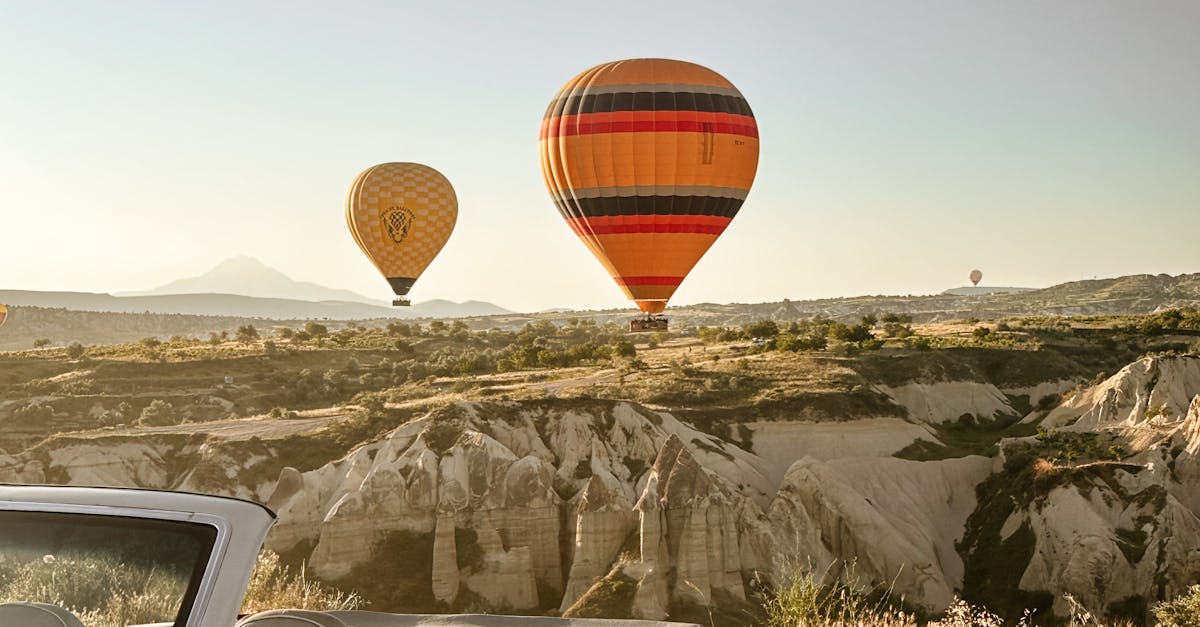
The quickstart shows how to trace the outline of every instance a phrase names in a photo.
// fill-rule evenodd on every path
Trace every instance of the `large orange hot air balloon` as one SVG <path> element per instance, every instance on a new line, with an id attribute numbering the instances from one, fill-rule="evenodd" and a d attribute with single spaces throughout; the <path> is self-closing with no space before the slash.
<path id="1" fill-rule="evenodd" d="M 455 225 L 457 217 L 457 200 L 454 190 L 446 178 L 435 169 L 416 163 L 385 163 L 368 168 L 358 176 L 350 188 L 347 200 L 346 215 L 348 226 L 358 245 L 388 281 L 397 297 L 393 305 L 409 305 L 405 297 L 417 279 L 445 245 Z"/>
<path id="2" fill-rule="evenodd" d="M 8 312 L 7 308 L 4 304 L 0 304 L 0 326 L 3 326 L 7 318 Z"/>
<path id="3" fill-rule="evenodd" d="M 702 66 L 683 61 L 660 59 L 636 59 L 603 64 L 589 69 L 567 82 L 553 99 L 542 122 L 539 144 L 544 180 L 562 216 L 631 300 L 647 315 L 660 313 L 685 277 L 732 220 L 746 198 L 756 172 L 759 149 L 758 130 L 752 112 L 740 92 L 722 76 Z"/>
<path id="4" fill-rule="evenodd" d="M 973 284 L 977 286 L 983 276 L 981 271 L 977 269 L 970 271 L 969 278 Z"/>

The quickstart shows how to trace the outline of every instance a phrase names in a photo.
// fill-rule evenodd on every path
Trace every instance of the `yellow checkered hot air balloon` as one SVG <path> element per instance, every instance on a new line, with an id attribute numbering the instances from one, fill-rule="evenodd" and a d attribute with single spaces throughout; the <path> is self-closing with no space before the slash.
<path id="1" fill-rule="evenodd" d="M 455 193 L 449 181 L 435 169 L 418 163 L 385 163 L 368 168 L 356 178 L 349 191 L 346 208 L 346 218 L 351 233 L 362 250 L 388 281 L 397 297 L 393 305 L 409 305 L 405 297 L 417 279 L 445 245 L 455 225 L 457 217 L 457 202 Z"/>
<path id="2" fill-rule="evenodd" d="M 710 69 L 688 62 L 664 59 L 635 59 L 598 65 L 569 80 L 553 98 L 542 121 L 539 144 L 544 179 L 551 196 L 569 226 L 599 260 L 628 297 L 647 315 L 631 324 L 631 330 L 665 329 L 666 320 L 658 316 L 685 277 L 732 220 L 745 200 L 756 173 L 760 143 L 755 118 L 742 94 L 726 79 Z"/>

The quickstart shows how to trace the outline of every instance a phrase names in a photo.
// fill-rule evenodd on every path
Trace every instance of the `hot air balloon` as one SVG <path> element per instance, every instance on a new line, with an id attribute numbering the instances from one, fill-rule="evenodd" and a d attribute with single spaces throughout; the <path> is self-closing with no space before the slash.
<path id="1" fill-rule="evenodd" d="M 0 326 L 3 326 L 7 318 L 8 312 L 7 308 L 4 304 L 0 304 Z"/>
<path id="2" fill-rule="evenodd" d="M 392 304 L 405 307 L 411 303 L 406 297 L 413 284 L 445 245 L 455 225 L 458 211 L 456 195 L 449 181 L 435 169 L 418 163 L 385 163 L 368 168 L 356 178 L 347 195 L 346 218 L 351 233 L 361 249 L 388 281 L 397 297 Z"/>
<path id="3" fill-rule="evenodd" d="M 631 324 L 631 330 L 666 329 L 666 319 L 659 315 L 684 278 L 730 223 L 746 198 L 756 172 L 759 149 L 758 129 L 746 100 L 730 82 L 712 70 L 693 63 L 663 59 L 636 59 L 603 64 L 589 69 L 567 82 L 552 100 L 541 124 L 539 147 L 544 181 L 563 218 L 646 317 Z"/>
<path id="4" fill-rule="evenodd" d="M 973 284 L 973 285 L 977 286 L 983 276 L 981 271 L 977 269 L 970 271 L 969 278 Z"/>

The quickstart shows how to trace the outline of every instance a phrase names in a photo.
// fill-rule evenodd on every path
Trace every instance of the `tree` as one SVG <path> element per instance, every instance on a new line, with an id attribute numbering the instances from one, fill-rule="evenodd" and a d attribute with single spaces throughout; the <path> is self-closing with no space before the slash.
<path id="1" fill-rule="evenodd" d="M 235 336 L 238 342 L 244 343 L 248 343 L 258 338 L 259 336 L 256 327 L 252 325 L 245 325 L 237 328 Z"/>
<path id="2" fill-rule="evenodd" d="M 626 340 L 620 340 L 615 342 L 614 349 L 616 355 L 620 357 L 632 358 L 636 356 L 636 348 L 633 343 Z"/>
<path id="3" fill-rule="evenodd" d="M 862 324 L 868 327 L 874 327 L 878 322 L 878 317 L 874 314 L 869 314 L 862 317 Z"/>
<path id="4" fill-rule="evenodd" d="M 322 338 L 328 334 L 328 330 L 325 325 L 310 321 L 305 324 L 304 332 L 311 337 L 319 339 Z"/>
<path id="5" fill-rule="evenodd" d="M 39 349 L 47 346 L 52 342 L 46 338 L 39 338 L 34 340 L 32 344 L 34 349 Z"/>
<path id="6" fill-rule="evenodd" d="M 773 338 L 777 336 L 780 331 L 777 323 L 772 320 L 759 320 L 743 326 L 743 332 L 746 337 L 753 338 Z"/>
<path id="7" fill-rule="evenodd" d="M 825 336 L 813 335 L 797 335 L 790 332 L 780 333 L 776 340 L 776 349 L 782 351 L 820 351 L 826 349 L 828 343 Z"/>
<path id="8" fill-rule="evenodd" d="M 874 338 L 870 327 L 864 323 L 852 327 L 834 322 L 829 329 L 829 335 L 835 339 L 847 342 L 862 342 L 870 340 Z"/>
<path id="9" fill-rule="evenodd" d="M 208 341 L 210 345 L 214 346 L 218 346 L 222 341 L 222 335 L 215 332 L 211 332 L 210 336 Z"/>
<path id="10" fill-rule="evenodd" d="M 147 337 L 140 340 L 139 343 L 143 346 L 149 349 L 155 349 L 163 343 L 155 337 L 151 337 Z"/>
<path id="11" fill-rule="evenodd" d="M 179 424 L 180 421 L 177 413 L 171 403 L 156 399 L 143 409 L 137 422 L 140 426 L 163 426 Z"/>
<path id="12" fill-rule="evenodd" d="M 86 351 L 85 347 L 78 342 L 72 342 L 66 349 L 67 356 L 71 359 L 79 359 L 83 357 Z"/>

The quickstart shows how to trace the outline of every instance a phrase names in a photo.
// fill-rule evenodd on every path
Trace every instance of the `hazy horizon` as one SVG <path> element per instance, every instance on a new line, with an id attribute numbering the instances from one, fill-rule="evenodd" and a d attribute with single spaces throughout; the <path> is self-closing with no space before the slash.
<path id="1" fill-rule="evenodd" d="M 8 88 L 0 91 L 0 237 L 0 289 L 134 293 L 203 273 L 230 256 L 249 255 L 293 278 L 384 300 L 391 292 L 345 231 L 343 196 L 358 171 L 382 161 L 420 161 L 443 171 L 458 191 L 460 215 L 456 233 L 411 293 L 414 300 L 488 301 L 516 311 L 633 307 L 559 217 L 542 183 L 536 149 L 538 123 L 550 97 L 571 76 L 600 61 L 654 55 L 698 61 L 725 75 L 745 94 L 762 132 L 759 177 L 738 217 L 683 284 L 671 303 L 760 302 L 871 294 L 927 294 L 966 284 L 971 268 L 984 270 L 983 286 L 1043 287 L 1067 281 L 1143 273 L 1176 275 L 1200 270 L 1194 242 L 1200 223 L 1200 64 L 1200 5 L 1181 1 L 1136 6 L 1117 2 L 848 3 L 757 3 L 742 5 L 610 2 L 606 12 L 579 13 L 545 1 L 517 5 L 356 3 L 338 7 L 316 3 L 8 2 L 0 2 L 0 62 Z"/>

